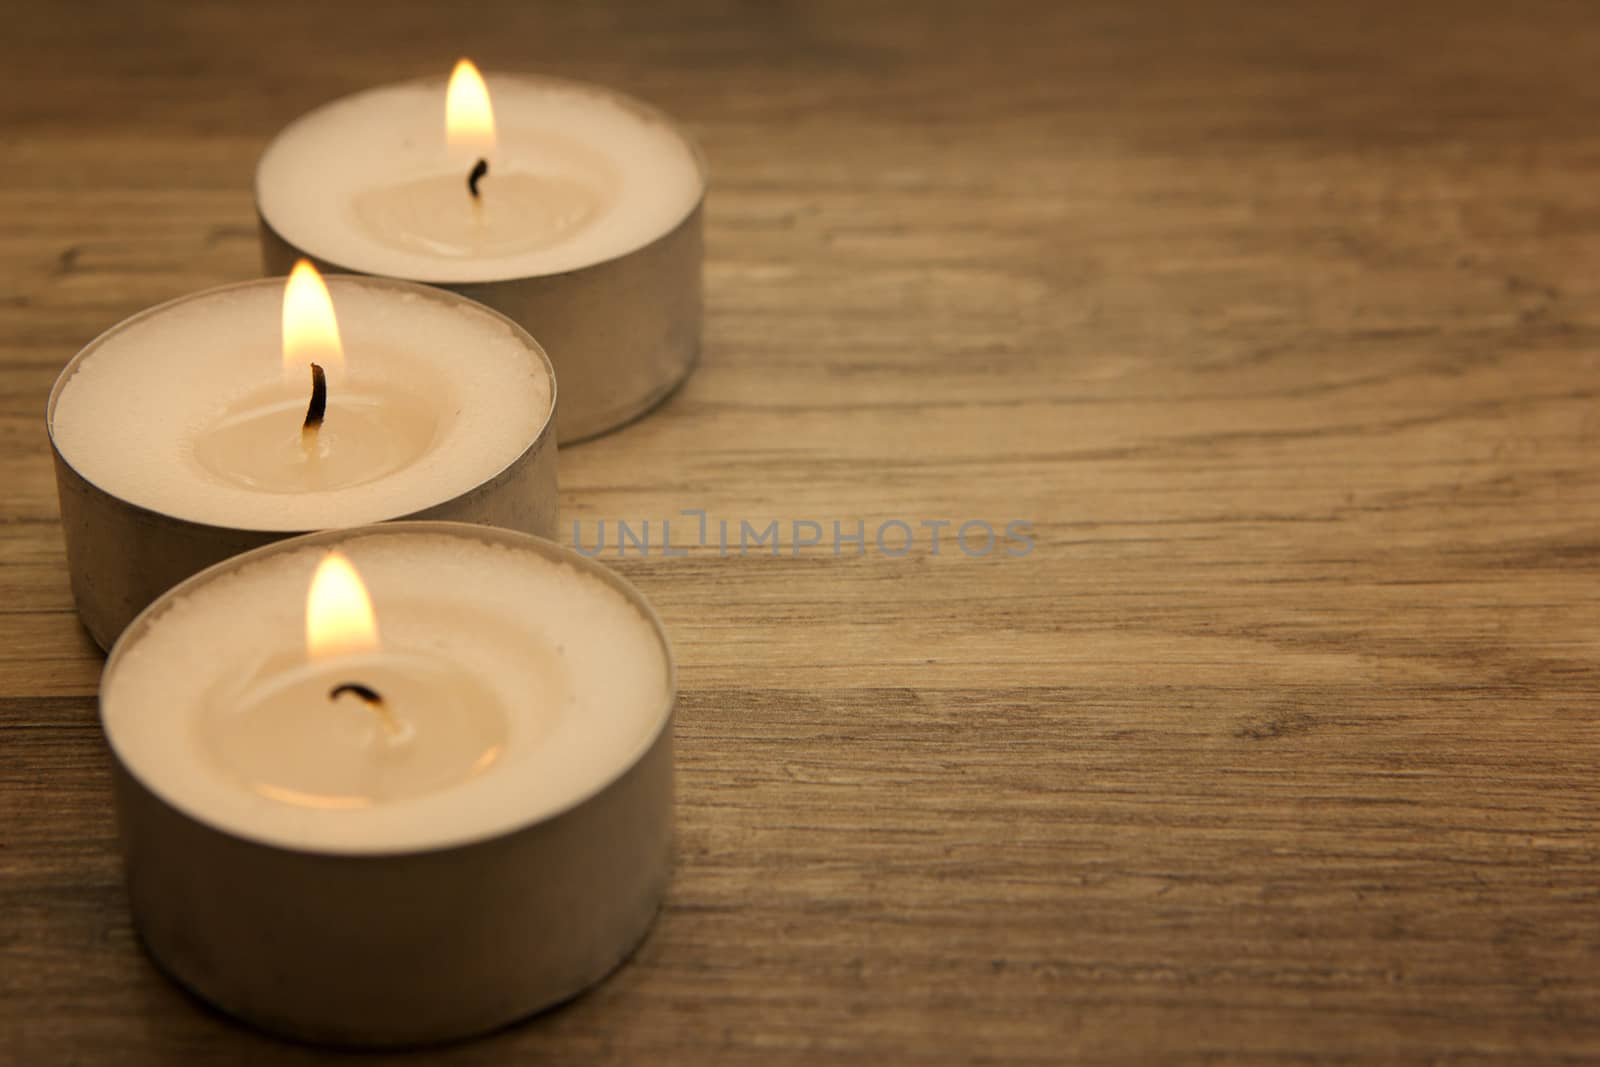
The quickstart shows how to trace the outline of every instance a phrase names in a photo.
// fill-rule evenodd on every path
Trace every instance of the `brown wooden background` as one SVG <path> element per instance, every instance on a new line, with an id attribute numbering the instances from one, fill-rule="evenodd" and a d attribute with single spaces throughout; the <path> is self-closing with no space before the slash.
<path id="1" fill-rule="evenodd" d="M 375 83 L 446 70 L 456 56 L 608 82 L 658 102 L 696 132 L 711 159 L 705 362 L 691 383 L 650 420 L 562 455 L 563 507 L 592 543 L 598 519 L 659 520 L 691 507 L 734 521 L 1031 520 L 1039 544 L 1029 557 L 972 559 L 920 539 L 910 556 L 635 559 L 618 564 L 660 605 L 681 657 L 679 868 L 661 921 L 632 964 L 584 999 L 517 1029 L 411 1062 L 474 1064 L 941 1062 L 1535 1064 L 1600 1057 L 1600 662 L 1597 360 L 1600 356 L 1600 14 L 1590 2 L 1385 2 L 619 3 L 21 3 L 0 20 L 0 1063 L 23 1065 L 309 1064 L 327 1054 L 272 1042 L 208 1013 L 161 978 L 137 947 L 123 900 L 94 695 L 100 661 L 72 617 L 42 414 L 60 365 L 97 332 L 150 303 L 257 273 L 250 184 L 256 154 L 279 126 L 320 101 Z"/>

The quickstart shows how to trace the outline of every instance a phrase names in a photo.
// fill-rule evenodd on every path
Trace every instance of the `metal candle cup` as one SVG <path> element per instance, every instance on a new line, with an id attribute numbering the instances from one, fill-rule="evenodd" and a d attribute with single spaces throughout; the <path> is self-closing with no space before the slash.
<path id="1" fill-rule="evenodd" d="M 276 274 L 302 256 L 333 271 L 403 277 L 449 289 L 495 308 L 526 327 L 546 345 L 561 384 L 560 441 L 571 444 L 609 431 L 652 409 L 686 378 L 698 357 L 701 325 L 702 213 L 706 170 L 700 151 L 663 113 L 617 92 L 580 83 L 518 75 L 489 78 L 497 122 L 508 128 L 504 152 L 514 152 L 516 124 L 560 123 L 541 111 L 543 97 L 601 111 L 626 138 L 636 135 L 664 143 L 681 191 L 622 235 L 591 242 L 588 236 L 606 224 L 610 207 L 580 204 L 558 220 L 484 216 L 484 241 L 493 244 L 519 225 L 537 232 L 528 251 L 473 255 L 471 239 L 453 232 L 425 247 L 450 247 L 449 255 L 407 250 L 406 241 L 424 247 L 423 238 L 409 233 L 443 212 L 431 192 L 398 193 L 390 211 L 335 210 L 336 206 L 405 180 L 406 167 L 432 167 L 432 157 L 446 158 L 441 129 L 445 86 L 438 78 L 385 87 L 336 101 L 288 126 L 265 152 L 257 171 L 256 194 L 264 268 Z M 593 174 L 552 188 L 555 197 L 614 180 L 622 206 L 652 192 L 655 173 L 627 173 L 626 161 L 608 160 L 605 131 L 582 145 L 583 126 L 572 120 L 573 136 L 526 135 L 528 166 L 541 166 L 572 143 L 571 156 L 594 155 Z M 460 164 L 460 174 L 436 175 L 463 214 L 476 210 L 468 190 L 469 169 Z M 516 169 L 496 162 L 481 182 L 481 202 L 492 207 Z M 342 177 L 330 156 L 377 158 L 377 162 L 345 165 L 363 174 Z"/>
<path id="2" fill-rule="evenodd" d="M 423 316 L 438 310 L 441 331 L 449 332 L 452 315 L 464 317 L 523 353 L 527 376 L 543 378 L 549 402 L 541 417 L 530 413 L 527 433 L 509 446 L 507 459 L 475 478 L 433 494 L 425 488 L 404 494 L 408 503 L 386 511 L 378 502 L 345 521 L 337 515 L 342 506 L 284 521 L 285 495 L 263 497 L 268 514 L 252 516 L 267 521 L 238 521 L 127 496 L 126 488 L 86 468 L 96 465 L 62 447 L 62 400 L 76 374 L 104 350 L 180 314 L 191 314 L 209 302 L 248 301 L 256 312 L 276 318 L 271 306 L 283 289 L 281 279 L 269 279 L 226 286 L 182 297 L 129 318 L 92 341 L 66 365 L 51 391 L 47 412 L 72 589 L 79 614 L 88 632 L 102 649 L 109 649 L 129 621 L 166 589 L 208 566 L 271 541 L 322 528 L 402 518 L 447 520 L 499 526 L 540 535 L 554 535 L 557 527 L 556 447 L 554 429 L 555 391 L 553 371 L 543 350 L 521 327 L 494 312 L 452 294 L 404 282 L 371 278 L 330 278 L 336 304 L 349 304 L 352 295 L 380 305 L 400 300 Z M 125 440 L 107 444 L 109 448 L 143 447 L 149 435 L 137 420 L 166 427 L 193 417 L 195 413 L 163 410 L 161 398 L 136 415 Z M 175 441 L 170 456 L 152 458 L 144 467 L 150 481 L 176 476 L 190 445 Z M 229 354 L 225 340 L 206 350 L 226 371 Z M 157 389 L 166 387 L 160 366 L 149 370 Z M 363 326 L 347 317 L 344 325 L 359 338 Z M 79 413 L 90 422 L 104 421 L 106 412 Z M 440 354 L 467 361 L 472 351 Z M 213 338 L 203 334 L 194 343 L 213 346 Z M 277 345 L 276 333 L 267 332 L 264 343 Z"/>
<path id="3" fill-rule="evenodd" d="M 491 1030 L 572 997 L 603 978 L 629 955 L 653 923 L 670 872 L 672 661 L 658 618 L 637 591 L 605 567 L 540 538 L 461 524 L 394 523 L 311 535 L 268 546 L 206 570 L 164 595 L 126 630 L 105 667 L 100 710 L 114 758 L 115 796 L 134 921 L 148 950 L 169 975 L 204 999 L 250 1024 L 296 1039 L 348 1046 L 402 1046 L 450 1040 Z M 537 623 L 571 641 L 599 632 L 619 635 L 617 648 L 654 663 L 566 660 L 573 703 L 546 706 L 506 679 L 516 715 L 567 716 L 573 723 L 513 728 L 499 766 L 445 788 L 370 806 L 303 807 L 249 793 L 208 749 L 170 753 L 209 724 L 229 727 L 233 706 L 189 703 L 203 683 L 163 698 L 168 656 L 187 646 L 189 631 L 225 632 L 226 620 L 204 627 L 208 613 L 251 602 L 253 593 L 281 601 L 286 569 L 298 575 L 329 548 L 344 553 L 372 584 L 378 627 L 389 636 L 385 597 L 416 597 L 408 624 L 456 629 L 502 625 L 507 613 L 559 615 Z M 466 565 L 469 577 L 418 591 L 407 569 L 414 557 L 418 574 Z M 548 601 L 576 591 L 577 613 L 600 621 L 576 622 Z M 627 675 L 614 691 L 597 695 L 599 676 Z M 527 596 L 517 582 L 547 585 L 550 596 Z M 481 620 L 460 612 L 485 597 Z M 249 634 L 235 634 L 220 645 L 252 643 Z M 530 662 L 550 652 L 530 646 Z"/>

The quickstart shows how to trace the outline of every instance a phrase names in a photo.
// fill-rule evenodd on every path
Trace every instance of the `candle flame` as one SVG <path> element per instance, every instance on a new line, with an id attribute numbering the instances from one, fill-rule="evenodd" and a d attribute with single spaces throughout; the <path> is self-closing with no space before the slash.
<path id="1" fill-rule="evenodd" d="M 282 345 L 283 363 L 286 375 L 300 377 L 311 363 L 317 363 L 330 373 L 343 368 L 343 350 L 331 298 L 323 279 L 309 261 L 302 259 L 295 264 L 286 284 L 282 316 Z"/>
<path id="2" fill-rule="evenodd" d="M 375 650 L 379 645 L 376 619 L 369 596 L 359 576 L 347 558 L 337 551 L 330 551 L 318 566 L 311 583 L 307 598 L 306 621 L 307 652 L 311 659 L 322 659 L 345 654 Z"/>
<path id="3" fill-rule="evenodd" d="M 446 106 L 446 122 L 447 144 L 452 148 L 466 148 L 483 155 L 493 151 L 496 141 L 495 124 L 487 87 L 477 68 L 470 60 L 463 58 L 456 64 L 448 84 Z"/>

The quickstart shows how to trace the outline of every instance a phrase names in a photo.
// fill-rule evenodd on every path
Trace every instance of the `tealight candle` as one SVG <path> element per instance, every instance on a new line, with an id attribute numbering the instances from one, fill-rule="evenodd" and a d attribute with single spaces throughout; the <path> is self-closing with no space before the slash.
<path id="1" fill-rule="evenodd" d="M 444 286 L 496 308 L 528 328 L 548 348 L 561 384 L 560 439 L 567 444 L 611 429 L 655 405 L 687 375 L 698 353 L 700 329 L 701 206 L 706 180 L 699 152 L 664 116 L 638 101 L 599 87 L 547 78 L 496 74 L 485 83 L 465 60 L 449 84 L 435 78 L 374 89 L 332 102 L 292 123 L 268 146 L 257 167 L 256 192 L 265 267 L 277 274 L 302 255 L 335 270 L 402 278 Z"/>
<path id="2" fill-rule="evenodd" d="M 177 581 L 233 554 L 294 533 L 411 517 L 481 522 L 541 534 L 555 533 L 554 375 L 539 345 L 505 317 L 450 293 L 401 282 L 370 278 L 331 278 L 327 289 L 308 266 L 290 278 L 233 285 L 185 297 L 128 319 L 89 344 L 62 370 L 47 410 L 74 596 L 87 630 L 106 649 L 137 612 Z"/>
<path id="3" fill-rule="evenodd" d="M 400 1045 L 452 1039 L 496 1027 L 578 993 L 618 966 L 649 928 L 665 887 L 670 858 L 673 665 L 659 622 L 639 593 L 601 565 L 540 538 L 463 524 L 418 522 L 319 533 L 273 544 L 212 567 L 165 594 L 129 627 L 106 662 L 100 714 L 114 759 L 116 803 L 135 923 L 149 951 L 167 972 L 198 995 L 246 1021 L 296 1038 L 349 1045 Z"/>

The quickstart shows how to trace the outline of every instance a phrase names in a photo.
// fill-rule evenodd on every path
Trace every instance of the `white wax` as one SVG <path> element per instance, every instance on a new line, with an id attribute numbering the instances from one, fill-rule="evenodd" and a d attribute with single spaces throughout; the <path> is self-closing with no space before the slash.
<path id="1" fill-rule="evenodd" d="M 53 412 L 51 433 L 66 462 L 99 488 L 150 510 L 216 526 L 274 531 L 300 531 L 362 524 L 407 515 L 451 499 L 491 479 L 525 451 L 549 421 L 554 392 L 547 364 L 505 320 L 465 301 L 419 289 L 403 289 L 366 279 L 332 276 L 327 279 L 343 336 L 344 368 L 329 370 L 328 412 L 320 444 L 325 454 L 301 471 L 294 466 L 305 462 L 299 430 L 310 391 L 307 377 L 285 376 L 280 342 L 283 283 L 272 280 L 197 294 L 130 319 L 92 344 L 62 388 Z M 300 477 L 262 485 L 261 470 Z"/>
<path id="2" fill-rule="evenodd" d="M 300 118 L 280 133 L 263 155 L 257 173 L 256 199 L 262 216 L 290 244 L 343 269 L 439 283 L 464 283 L 512 279 L 574 270 L 623 255 L 666 234 L 691 213 L 703 193 L 704 177 L 694 149 L 657 113 L 619 94 L 584 84 L 514 75 L 487 76 L 498 140 L 476 206 L 465 182 L 473 160 L 446 146 L 444 79 L 435 79 L 377 88 L 335 101 Z"/>
<path id="3" fill-rule="evenodd" d="M 262 736 L 259 723 L 233 721 L 255 687 L 271 692 L 284 665 L 304 660 L 305 592 L 326 548 L 304 545 L 240 564 L 181 596 L 117 647 L 101 685 L 101 712 L 109 743 L 133 775 L 170 805 L 218 829 L 259 842 L 316 851 L 375 853 L 439 848 L 494 837 L 563 811 L 609 784 L 635 762 L 663 727 L 672 699 L 668 654 L 655 624 L 614 587 L 570 564 L 527 550 L 457 535 L 390 531 L 353 535 L 338 544 L 370 591 L 391 671 L 405 673 L 408 659 L 442 664 L 474 684 L 462 701 L 484 701 L 503 723 L 494 760 L 481 770 L 406 796 L 345 808 L 298 803 L 252 786 L 252 777 L 274 774 L 264 763 L 280 758 L 282 775 L 292 781 L 322 744 L 334 745 L 356 707 L 318 704 L 328 720 L 324 738 L 316 714 L 301 715 L 289 727 L 302 751 Z M 434 710 L 409 706 L 403 696 L 390 702 L 403 725 L 434 715 L 414 741 L 419 749 L 451 724 Z M 246 775 L 217 736 L 241 726 L 257 738 Z M 356 655 L 350 671 L 369 671 L 371 659 Z"/>

